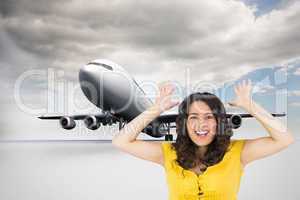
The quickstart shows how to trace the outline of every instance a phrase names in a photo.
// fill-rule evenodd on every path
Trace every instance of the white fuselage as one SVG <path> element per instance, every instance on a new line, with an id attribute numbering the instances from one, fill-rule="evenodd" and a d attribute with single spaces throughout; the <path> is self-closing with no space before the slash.
<path id="1" fill-rule="evenodd" d="M 125 120 L 130 121 L 153 104 L 151 101 L 146 95 L 142 89 L 138 85 L 134 79 L 128 74 L 124 68 L 119 65 L 108 60 L 102 59 L 97 59 L 85 65 L 80 69 L 79 76 L 80 84 L 83 92 L 90 102 L 105 111 L 109 111 L 114 114 L 121 116 Z"/>

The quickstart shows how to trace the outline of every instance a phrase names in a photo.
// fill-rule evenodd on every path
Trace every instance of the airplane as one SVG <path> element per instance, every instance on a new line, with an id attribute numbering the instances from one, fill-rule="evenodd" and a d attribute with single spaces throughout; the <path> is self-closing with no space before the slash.
<path id="1" fill-rule="evenodd" d="M 81 68 L 79 72 L 79 78 L 81 89 L 84 94 L 89 101 L 102 110 L 100 114 L 92 115 L 86 114 L 82 115 L 64 116 L 40 116 L 39 119 L 48 120 L 59 120 L 61 127 L 68 130 L 73 129 L 76 125 L 75 120 L 82 120 L 87 128 L 91 130 L 97 130 L 102 125 L 104 126 L 119 123 L 119 130 L 125 125 L 152 105 L 153 103 L 146 95 L 144 91 L 130 74 L 121 66 L 107 59 L 97 59 L 88 63 Z M 159 116 L 147 125 L 142 131 L 152 137 L 159 138 L 164 136 L 166 141 L 173 141 L 173 135 L 169 133 L 171 128 L 176 128 L 176 126 L 171 124 L 176 122 L 177 114 L 165 114 Z M 228 114 L 227 112 L 226 116 L 229 120 L 230 125 L 234 130 L 240 127 L 242 123 L 242 118 L 247 118 L 254 117 L 250 114 Z M 287 114 L 276 114 L 272 113 L 273 116 L 278 117 L 284 116 Z"/>

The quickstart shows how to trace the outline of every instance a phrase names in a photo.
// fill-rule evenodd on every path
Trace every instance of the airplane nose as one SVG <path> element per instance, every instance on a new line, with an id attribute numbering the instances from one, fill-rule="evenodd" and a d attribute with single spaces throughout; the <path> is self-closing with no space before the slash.
<path id="1" fill-rule="evenodd" d="M 117 113 L 122 114 L 129 119 L 133 118 L 135 113 L 145 109 L 150 104 L 139 89 L 138 85 L 134 81 L 125 71 L 121 70 L 114 65 L 109 65 L 98 61 L 89 63 L 81 68 L 79 72 L 79 79 L 81 88 L 84 94 L 90 102 L 103 110 L 113 110 Z M 144 98 L 144 100 L 140 99 Z"/>
<path id="2" fill-rule="evenodd" d="M 98 68 L 97 66 L 91 65 L 85 65 L 80 69 L 79 76 L 80 85 L 83 92 L 88 99 L 92 102 L 97 105 L 99 102 L 99 83 L 98 85 L 99 80 L 101 77 L 101 72 L 105 69 Z"/>
<path id="3" fill-rule="evenodd" d="M 101 79 L 104 74 L 104 73 L 109 72 L 108 67 L 110 67 L 111 66 L 105 67 L 97 63 L 90 63 L 86 65 L 85 65 L 80 69 L 79 76 L 80 83 L 84 83 L 93 84 L 91 85 L 97 84 L 98 81 L 101 80 Z"/>
<path id="4" fill-rule="evenodd" d="M 80 82 L 87 81 L 91 79 L 94 69 L 90 66 L 87 65 L 83 66 L 80 70 L 79 74 L 79 78 Z"/>
<path id="5" fill-rule="evenodd" d="M 91 62 L 81 68 L 79 72 L 79 79 L 81 88 L 84 94 L 90 102 L 91 102 L 98 107 L 102 109 L 109 109 L 110 104 L 115 100 L 111 99 L 113 95 L 112 93 L 114 89 L 114 84 L 118 81 L 113 77 L 117 77 L 111 66 L 97 62 Z"/>

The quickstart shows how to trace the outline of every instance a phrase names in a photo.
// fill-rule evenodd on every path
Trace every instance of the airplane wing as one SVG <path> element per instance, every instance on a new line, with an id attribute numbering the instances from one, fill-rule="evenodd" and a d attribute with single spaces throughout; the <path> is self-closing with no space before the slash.
<path id="1" fill-rule="evenodd" d="M 42 116 L 38 117 L 39 119 L 48 120 L 58 120 L 66 116 Z M 72 116 L 68 116 L 74 119 L 75 120 L 82 120 L 87 116 L 89 115 L 74 115 Z"/>
<path id="2" fill-rule="evenodd" d="M 95 130 L 99 128 L 101 124 L 106 125 L 108 124 L 111 125 L 121 120 L 116 116 L 108 112 L 104 112 L 106 113 L 96 114 L 77 115 L 65 116 L 60 115 L 52 116 L 42 116 L 38 117 L 39 119 L 46 120 L 59 120 L 60 125 L 65 129 L 69 129 L 67 130 L 73 129 L 76 125 L 75 120 L 83 120 L 87 128 L 92 129 L 90 130 Z"/>
<path id="3" fill-rule="evenodd" d="M 145 132 L 154 137 L 158 137 L 162 136 L 162 132 L 166 133 L 165 134 L 166 140 L 172 140 L 172 135 L 169 134 L 170 128 L 176 128 L 176 124 L 171 126 L 170 124 L 176 122 L 176 117 L 177 119 L 178 114 L 165 114 L 167 115 L 162 115 L 156 118 L 153 122 L 153 124 L 151 128 L 147 130 L 146 128 Z M 236 113 L 232 113 L 230 114 L 226 114 L 226 118 L 228 118 L 229 124 L 232 129 L 236 129 L 240 127 L 242 123 L 242 118 L 249 118 L 254 117 L 250 114 L 245 114 L 247 113 L 242 114 Z M 277 117 L 282 117 L 287 115 L 284 113 L 271 113 L 272 116 Z"/>
<path id="4" fill-rule="evenodd" d="M 75 120 L 83 120 L 90 116 L 93 116 L 100 120 L 100 121 L 105 119 L 110 118 L 114 119 L 114 121 L 118 121 L 119 119 L 119 117 L 111 114 L 109 112 L 98 114 L 85 114 L 77 115 L 73 115 L 67 116 Z M 66 116 L 61 115 L 59 116 L 60 115 L 47 116 L 43 115 L 43 116 L 38 117 L 39 119 L 52 120 L 58 120 L 62 118 L 63 117 L 68 117 Z"/>
<path id="5" fill-rule="evenodd" d="M 243 118 L 249 118 L 254 117 L 250 114 L 226 114 L 226 117 L 229 118 L 233 115 L 238 115 Z M 284 113 L 271 113 L 272 116 L 277 117 L 283 117 L 287 115 Z"/>
<path id="6" fill-rule="evenodd" d="M 167 115 L 162 115 L 156 118 L 156 120 L 157 120 L 162 123 L 169 123 L 176 122 L 176 117 L 177 119 L 178 114 L 165 114 Z M 249 118 L 254 117 L 250 114 L 246 114 L 232 113 L 228 114 L 230 113 L 226 114 L 226 118 L 231 118 L 233 116 L 237 115 L 241 117 L 242 118 Z M 271 113 L 272 116 L 277 117 L 282 117 L 287 115 L 284 113 Z"/>
<path id="7" fill-rule="evenodd" d="M 115 123 L 119 122 L 119 130 L 127 123 L 122 120 L 121 116 L 113 115 L 108 112 L 94 115 L 84 115 L 62 116 L 41 116 L 37 118 L 47 120 L 59 120 L 61 127 L 68 130 L 73 129 L 76 125 L 75 120 L 83 120 L 85 125 L 89 129 L 94 130 L 98 129 L 101 125 L 111 125 Z M 165 136 L 167 140 L 170 140 L 171 136 L 169 133 L 171 128 L 176 128 L 176 125 L 170 123 L 175 123 L 177 118 L 178 114 L 166 114 L 159 116 L 150 123 L 143 131 L 144 132 L 153 137 L 160 137 Z M 229 123 L 234 130 L 240 127 L 242 123 L 242 118 L 249 118 L 254 117 L 250 114 L 245 114 L 232 113 L 230 114 L 226 114 L 226 118 L 229 118 Z M 282 114 L 276 113 L 270 113 L 275 117 L 282 117 L 287 115 L 283 113 Z"/>
<path id="8" fill-rule="evenodd" d="M 171 123 L 176 122 L 176 117 L 177 119 L 178 114 L 164 114 L 166 115 L 161 115 L 156 118 L 156 120 L 162 123 Z"/>

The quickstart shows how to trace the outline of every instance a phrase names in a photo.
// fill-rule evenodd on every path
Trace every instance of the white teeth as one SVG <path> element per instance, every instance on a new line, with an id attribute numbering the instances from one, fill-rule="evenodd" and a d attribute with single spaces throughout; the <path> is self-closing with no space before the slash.
<path id="1" fill-rule="evenodd" d="M 196 134 L 199 135 L 205 135 L 209 132 L 207 131 L 196 131 Z"/>

